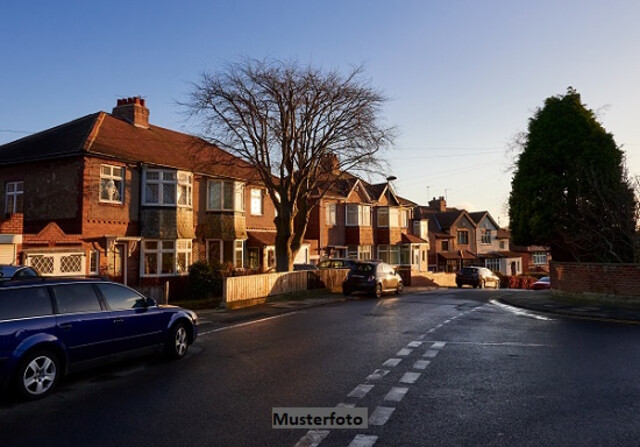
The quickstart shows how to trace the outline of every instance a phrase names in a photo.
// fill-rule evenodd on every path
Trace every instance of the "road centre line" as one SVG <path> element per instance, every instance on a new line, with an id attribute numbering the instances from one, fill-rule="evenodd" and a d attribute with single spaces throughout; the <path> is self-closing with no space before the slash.
<path id="1" fill-rule="evenodd" d="M 309 430 L 295 445 L 294 447 L 317 447 L 322 441 L 324 439 L 329 435 L 330 431 L 328 430 Z"/>
<path id="2" fill-rule="evenodd" d="M 392 387 L 392 388 L 383 399 L 386 401 L 400 402 L 405 396 L 409 389 L 410 388 L 404 387 Z"/>
<path id="3" fill-rule="evenodd" d="M 360 384 L 355 388 L 347 395 L 348 397 L 361 398 L 365 396 L 370 390 L 374 388 L 374 385 L 366 384 Z"/>
<path id="4" fill-rule="evenodd" d="M 294 312 L 290 312 L 278 315 L 267 317 L 261 319 L 240 323 L 233 325 L 223 327 L 204 332 L 199 332 L 198 337 L 210 334 L 227 330 L 234 329 L 240 327 L 247 326 L 263 322 L 296 314 L 301 313 L 301 311 L 296 311 Z"/>
<path id="5" fill-rule="evenodd" d="M 402 360 L 403 359 L 397 358 L 390 358 L 383 363 L 382 366 L 389 367 L 394 367 L 398 365 Z"/>
<path id="6" fill-rule="evenodd" d="M 376 369 L 375 371 L 368 376 L 367 376 L 366 380 L 372 381 L 376 380 L 379 380 L 387 375 L 390 371 L 381 369 Z"/>
<path id="7" fill-rule="evenodd" d="M 377 406 L 373 412 L 369 417 L 369 425 L 384 425 L 389 419 L 395 410 L 395 408 L 391 407 Z"/>
<path id="8" fill-rule="evenodd" d="M 399 381 L 400 383 L 411 384 L 415 383 L 421 375 L 421 373 L 411 372 L 406 372 Z"/>
<path id="9" fill-rule="evenodd" d="M 358 434 L 347 447 L 370 447 L 374 445 L 378 438 L 378 437 L 374 435 L 370 435 Z"/>

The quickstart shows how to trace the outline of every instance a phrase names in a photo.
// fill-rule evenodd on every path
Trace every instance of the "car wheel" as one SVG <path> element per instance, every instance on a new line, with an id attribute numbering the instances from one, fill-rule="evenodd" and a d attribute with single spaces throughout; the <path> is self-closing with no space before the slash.
<path id="1" fill-rule="evenodd" d="M 457 287 L 458 288 L 462 288 L 462 284 L 460 283 L 456 283 Z"/>
<path id="2" fill-rule="evenodd" d="M 480 283 L 479 287 L 482 289 L 485 289 L 486 287 L 486 281 L 484 280 L 483 279 Z"/>
<path id="3" fill-rule="evenodd" d="M 182 358 L 186 355 L 188 348 L 188 333 L 187 328 L 184 322 L 178 322 L 172 326 L 165 348 L 165 353 L 169 358 L 176 359 Z"/>
<path id="4" fill-rule="evenodd" d="M 347 296 L 351 295 L 352 291 L 348 288 L 343 287 L 343 295 Z"/>
<path id="5" fill-rule="evenodd" d="M 375 298 L 381 298 L 383 293 L 382 286 L 381 284 L 377 284 L 374 290 L 374 294 Z"/>
<path id="6" fill-rule="evenodd" d="M 396 290 L 396 295 L 398 295 L 402 293 L 403 291 L 403 282 L 401 281 L 399 281 Z"/>
<path id="7" fill-rule="evenodd" d="M 496 291 L 498 289 L 500 289 L 500 281 L 498 281 L 500 280 L 496 281 L 495 287 Z"/>
<path id="8" fill-rule="evenodd" d="M 47 350 L 35 350 L 22 359 L 17 370 L 16 375 L 17 389 L 21 397 L 28 400 L 33 400 L 43 398 L 52 392 L 56 386 L 62 373 L 59 359 L 54 353 Z"/>

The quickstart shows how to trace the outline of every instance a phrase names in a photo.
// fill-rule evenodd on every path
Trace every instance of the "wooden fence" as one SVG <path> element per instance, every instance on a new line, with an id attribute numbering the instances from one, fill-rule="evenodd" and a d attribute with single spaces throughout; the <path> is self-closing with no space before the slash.
<path id="1" fill-rule="evenodd" d="M 303 291 L 314 288 L 325 287 L 332 292 L 340 292 L 342 283 L 349 269 L 328 269 L 317 271 L 305 271 L 274 273 L 224 278 L 223 287 L 223 301 L 227 308 L 236 308 L 249 306 L 265 302 L 267 298 L 271 296 Z"/>

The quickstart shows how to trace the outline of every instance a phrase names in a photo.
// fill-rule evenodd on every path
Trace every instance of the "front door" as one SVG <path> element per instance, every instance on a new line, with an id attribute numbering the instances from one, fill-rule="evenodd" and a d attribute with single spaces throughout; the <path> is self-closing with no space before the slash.
<path id="1" fill-rule="evenodd" d="M 125 262 L 126 264 L 125 254 L 126 252 L 124 244 L 115 244 L 109 254 L 109 275 L 112 280 L 116 282 L 125 283 Z"/>

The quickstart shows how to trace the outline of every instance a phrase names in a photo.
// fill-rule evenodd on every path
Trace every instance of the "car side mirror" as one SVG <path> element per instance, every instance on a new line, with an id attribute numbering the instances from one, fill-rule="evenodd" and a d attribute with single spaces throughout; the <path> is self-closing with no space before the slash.
<path id="1" fill-rule="evenodd" d="M 157 306 L 157 304 L 155 300 L 151 298 L 147 298 L 147 307 L 150 307 Z"/>

